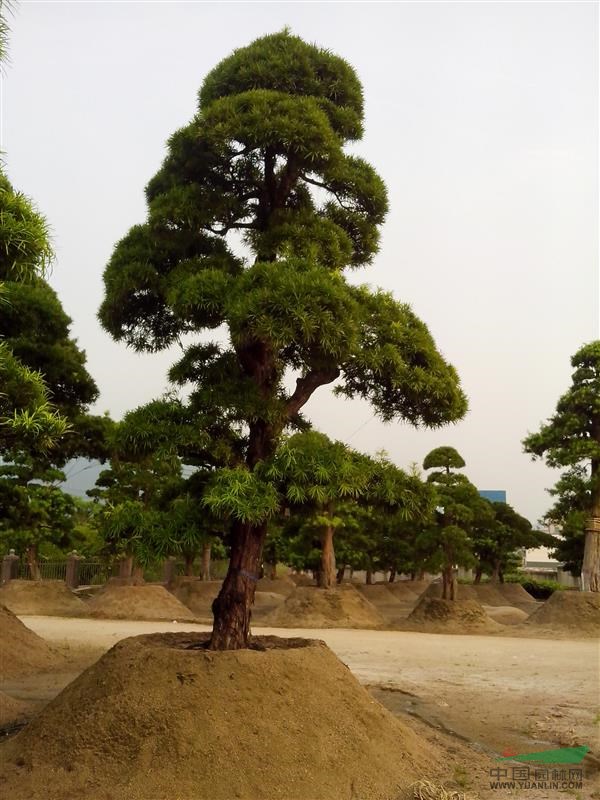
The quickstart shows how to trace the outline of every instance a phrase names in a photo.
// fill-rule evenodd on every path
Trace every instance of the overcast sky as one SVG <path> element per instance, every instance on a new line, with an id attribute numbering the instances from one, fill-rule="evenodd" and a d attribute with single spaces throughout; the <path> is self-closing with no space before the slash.
<path id="1" fill-rule="evenodd" d="M 456 446 L 467 462 L 467 474 L 480 489 L 506 489 L 509 503 L 534 522 L 551 503 L 545 491 L 558 476 L 522 453 L 521 439 L 549 416 L 570 382 L 570 357 L 583 343 L 599 337 L 598 224 L 598 3 L 250 3 L 21 2 L 12 23 L 10 58 L 2 86 L 2 147 L 13 185 L 33 197 L 51 224 L 58 258 L 50 281 L 73 320 L 73 332 L 88 355 L 88 366 L 101 390 L 97 411 L 108 410 L 116 416 L 162 393 L 172 354 L 136 355 L 100 329 L 95 315 L 103 295 L 101 275 L 115 242 L 146 215 L 142 188 L 162 163 L 167 136 L 193 117 L 198 89 L 206 73 L 231 50 L 283 27 L 346 58 L 357 69 L 366 97 L 365 137 L 356 150 L 376 167 L 389 188 L 390 209 L 375 265 L 362 271 L 361 280 L 390 290 L 426 321 L 441 351 L 457 368 L 470 401 L 470 412 L 463 422 L 437 431 L 416 431 L 405 424 L 381 424 L 364 403 L 334 399 L 327 389 L 318 390 L 305 410 L 318 428 L 369 453 L 385 448 L 400 467 L 422 461 L 428 451 L 439 444 Z"/>

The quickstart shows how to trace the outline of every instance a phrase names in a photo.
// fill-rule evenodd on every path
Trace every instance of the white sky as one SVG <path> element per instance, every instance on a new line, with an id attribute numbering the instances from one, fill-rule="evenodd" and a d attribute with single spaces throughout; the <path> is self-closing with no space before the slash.
<path id="1" fill-rule="evenodd" d="M 384 447 L 400 467 L 422 461 L 429 449 L 444 444 L 455 446 L 467 461 L 467 474 L 479 488 L 506 488 L 509 503 L 533 522 L 550 506 L 545 490 L 558 476 L 522 453 L 521 439 L 549 416 L 571 380 L 569 358 L 583 343 L 599 337 L 598 217 L 598 3 L 207 3 L 21 2 L 12 23 L 10 57 L 2 88 L 2 143 L 9 175 L 16 187 L 33 197 L 52 225 L 58 258 L 51 282 L 74 321 L 73 332 L 88 355 L 88 367 L 102 391 L 97 411 L 109 410 L 115 417 L 163 392 L 171 354 L 135 355 L 102 331 L 95 316 L 103 295 L 101 275 L 115 242 L 146 215 L 142 188 L 161 164 L 166 138 L 195 112 L 196 93 L 206 73 L 234 48 L 284 27 L 345 57 L 357 69 L 366 97 L 366 136 L 356 149 L 376 167 L 388 186 L 391 206 L 375 266 L 362 271 L 361 280 L 391 290 L 427 323 L 441 351 L 457 367 L 471 404 L 465 421 L 438 431 L 416 431 L 404 424 L 381 425 L 366 404 L 335 399 L 322 388 L 305 408 L 316 427 L 369 453 Z"/>

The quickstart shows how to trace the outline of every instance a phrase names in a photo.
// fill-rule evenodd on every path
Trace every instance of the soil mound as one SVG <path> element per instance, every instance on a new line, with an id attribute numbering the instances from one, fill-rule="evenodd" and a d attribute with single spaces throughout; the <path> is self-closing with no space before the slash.
<path id="1" fill-rule="evenodd" d="M 46 706 L 20 733 L 4 744 L 0 778 L 5 795 L 13 800 L 176 800 L 334 800 L 345 796 L 370 800 L 392 800 L 443 758 L 435 746 L 421 739 L 372 698 L 323 642 L 269 637 L 254 640 L 257 649 L 213 653 L 203 648 L 207 635 L 178 633 L 137 637 L 121 641 Z"/>
<path id="2" fill-rule="evenodd" d="M 432 579 L 424 580 L 405 580 L 400 582 L 408 588 L 409 588 L 419 596 L 421 596 L 429 587 L 432 583 Z"/>
<path id="3" fill-rule="evenodd" d="M 3 679 L 17 677 L 50 670 L 62 664 L 64 659 L 56 652 L 40 637 L 28 628 L 8 609 L 0 604 L 0 640 L 2 644 L 2 651 L 0 657 L 0 675 Z"/>
<path id="4" fill-rule="evenodd" d="M 460 602 L 465 601 L 472 601 L 478 603 L 480 602 L 476 591 L 473 585 L 458 584 L 458 599 Z M 442 583 L 440 582 L 430 584 L 420 597 L 423 598 L 442 598 Z"/>
<path id="5" fill-rule="evenodd" d="M 88 615 L 87 605 L 69 589 L 63 581 L 53 581 L 11 580 L 0 588 L 0 603 L 4 605 L 15 614 L 24 615 L 35 615 L 80 617 Z"/>
<path id="6" fill-rule="evenodd" d="M 211 604 L 218 594 L 222 585 L 222 581 L 203 581 L 197 578 L 180 578 L 172 592 L 178 600 L 198 616 L 204 617 L 211 614 Z"/>
<path id="7" fill-rule="evenodd" d="M 519 603 L 535 603 L 536 601 L 534 597 L 520 584 L 516 583 L 505 583 L 497 585 L 498 590 L 502 596 L 512 604 Z"/>
<path id="8" fill-rule="evenodd" d="M 286 598 L 284 603 L 263 619 L 261 624 L 276 627 L 309 628 L 379 628 L 385 626 L 385 620 L 375 606 L 364 597 L 351 584 L 343 584 L 333 589 L 323 589 L 299 586 Z"/>
<path id="9" fill-rule="evenodd" d="M 177 599 L 193 612 L 198 619 L 209 623 L 213 622 L 212 603 L 220 591 L 222 583 L 218 581 L 203 581 L 196 579 L 180 579 L 173 592 Z M 252 611 L 252 620 L 261 621 L 273 610 L 283 603 L 285 596 L 281 592 L 261 590 L 255 592 L 255 601 Z M 258 586 L 275 584 L 279 587 L 279 579 L 263 584 L 259 581 Z M 288 583 L 292 592 L 295 588 L 295 584 Z"/>
<path id="10" fill-rule="evenodd" d="M 290 573 L 289 576 L 290 580 L 297 586 L 315 586 L 315 581 L 312 576 L 304 573 Z"/>
<path id="11" fill-rule="evenodd" d="M 451 601 L 429 596 L 423 596 L 409 616 L 406 622 L 408 628 L 427 632 L 460 633 L 495 633 L 502 630 L 502 626 L 488 617 L 481 604 L 473 600 L 463 600 Z"/>
<path id="12" fill-rule="evenodd" d="M 361 584 L 356 587 L 361 594 L 368 600 L 375 605 L 381 604 L 386 605 L 398 603 L 398 599 L 395 593 L 394 593 L 389 589 L 387 584 L 381 583 L 377 584 Z"/>
<path id="13" fill-rule="evenodd" d="M 397 582 L 396 581 L 387 584 L 387 588 L 395 597 L 403 602 L 416 603 L 421 593 L 421 588 L 413 588 L 406 582 Z"/>
<path id="14" fill-rule="evenodd" d="M 480 584 L 469 587 L 474 589 L 476 597 L 482 605 L 495 606 L 507 606 L 507 598 L 498 590 L 501 584 L 491 583 L 486 583 L 484 584 Z M 459 589 L 459 598 L 460 596 L 460 590 L 468 587 L 461 586 Z"/>
<path id="15" fill-rule="evenodd" d="M 361 594 L 375 606 L 384 619 L 386 627 L 395 628 L 402 624 L 419 599 L 415 593 L 403 587 L 396 591 L 391 588 L 394 584 L 382 583 L 381 584 L 361 585 L 357 587 Z"/>
<path id="16" fill-rule="evenodd" d="M 593 592 L 583 592 L 567 590 L 560 590 L 554 592 L 540 607 L 535 610 L 527 620 L 525 626 L 538 626 L 571 633 L 575 636 L 597 636 L 600 629 L 600 594 Z"/>
<path id="17" fill-rule="evenodd" d="M 32 705 L 24 701 L 19 700 L 5 693 L 0 691 L 0 729 L 4 729 L 25 720 L 32 712 Z"/>
<path id="18" fill-rule="evenodd" d="M 288 576 L 284 576 L 273 579 L 265 578 L 260 579 L 257 584 L 257 590 L 261 592 L 271 592 L 287 596 L 293 591 L 296 585 L 292 579 Z"/>
<path id="19" fill-rule="evenodd" d="M 193 621 L 193 615 L 189 608 L 184 605 L 161 585 L 125 585 L 107 584 L 105 588 L 96 594 L 88 603 L 89 614 L 93 617 L 108 619 Z"/>
<path id="20" fill-rule="evenodd" d="M 484 606 L 487 615 L 494 621 L 504 625 L 515 625 L 523 622 L 528 618 L 528 613 L 521 609 L 511 606 Z"/>

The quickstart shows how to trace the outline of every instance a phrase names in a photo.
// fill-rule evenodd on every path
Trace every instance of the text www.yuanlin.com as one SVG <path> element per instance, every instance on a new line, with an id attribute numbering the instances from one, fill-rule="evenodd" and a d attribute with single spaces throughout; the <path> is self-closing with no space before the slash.
<path id="1" fill-rule="evenodd" d="M 490 781 L 490 789 L 546 789 L 564 790 L 571 789 L 583 789 L 583 781 L 539 781 L 521 782 L 512 780 L 506 781 Z"/>

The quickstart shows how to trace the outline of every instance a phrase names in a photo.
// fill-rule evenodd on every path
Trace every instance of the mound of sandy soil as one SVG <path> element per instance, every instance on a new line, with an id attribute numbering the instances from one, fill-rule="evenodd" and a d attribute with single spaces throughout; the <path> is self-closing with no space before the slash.
<path id="1" fill-rule="evenodd" d="M 428 588 L 431 585 L 432 581 L 431 579 L 425 579 L 421 580 L 404 580 L 397 582 L 404 585 L 419 596 L 421 596 Z"/>
<path id="2" fill-rule="evenodd" d="M 198 619 L 211 624 L 213 619 L 212 610 L 212 603 L 221 589 L 222 581 L 202 581 L 196 578 L 183 578 L 178 580 L 177 584 L 172 591 L 179 601 L 189 608 Z M 262 622 L 267 615 L 284 602 L 285 595 L 279 591 L 258 590 L 255 594 L 255 601 L 252 611 L 252 619 L 256 622 Z M 280 589 L 280 582 L 278 578 L 274 581 L 258 582 L 259 587 L 263 586 L 276 585 Z M 289 586 L 292 592 L 296 586 L 291 582 L 280 581 L 283 586 Z"/>
<path id="3" fill-rule="evenodd" d="M 503 606 L 510 605 L 507 601 L 506 597 L 499 591 L 499 586 L 502 584 L 490 583 L 472 585 L 477 598 L 482 605 L 495 606 Z M 461 586 L 458 590 L 462 589 L 467 587 Z"/>
<path id="4" fill-rule="evenodd" d="M 86 603 L 69 589 L 63 581 L 55 581 L 11 580 L 0 588 L 0 603 L 4 605 L 14 613 L 20 615 L 33 615 L 78 617 L 87 616 L 88 612 Z"/>
<path id="5" fill-rule="evenodd" d="M 398 603 L 398 599 L 395 593 L 391 592 L 386 583 L 377 583 L 375 584 L 361 584 L 356 586 L 359 592 L 371 602 L 375 605 L 381 604 L 386 605 Z"/>
<path id="6" fill-rule="evenodd" d="M 484 605 L 483 607 L 487 615 L 494 621 L 504 625 L 516 625 L 522 623 L 527 619 L 528 615 L 527 611 L 511 606 L 488 606 Z"/>
<path id="7" fill-rule="evenodd" d="M 258 649 L 212 652 L 202 648 L 207 635 L 186 633 L 143 636 L 121 641 L 46 706 L 20 733 L 4 744 L 0 778 L 5 795 L 13 800 L 148 800 L 336 800 L 354 797 L 363 800 L 392 800 L 442 759 L 437 747 L 420 738 L 374 700 L 323 642 L 269 637 L 254 640 Z"/>
<path id="8" fill-rule="evenodd" d="M 109 583 L 88 602 L 88 608 L 90 616 L 98 618 L 111 619 L 192 621 L 194 616 L 190 609 L 184 605 L 161 585 L 119 585 Z"/>
<path id="9" fill-rule="evenodd" d="M 475 587 L 471 585 L 458 584 L 457 588 L 459 601 L 472 601 L 477 603 L 480 602 Z M 442 598 L 442 582 L 436 582 L 430 584 L 426 589 L 421 596 L 421 598 Z"/>
<path id="10" fill-rule="evenodd" d="M 23 721 L 32 713 L 33 707 L 30 703 L 15 698 L 5 693 L 0 691 L 0 729 L 10 726 Z"/>
<path id="11" fill-rule="evenodd" d="M 64 659 L 56 652 L 40 637 L 23 624 L 10 610 L 0 604 L 0 641 L 2 645 L 2 650 L 0 656 L 0 677 L 4 679 L 33 674 L 53 669 L 63 664 Z"/>
<path id="12" fill-rule="evenodd" d="M 198 578 L 178 578 L 175 586 L 172 590 L 172 592 L 178 600 L 198 616 L 203 616 L 211 615 L 211 604 L 218 594 L 222 585 L 222 581 L 203 581 Z"/>
<path id="13" fill-rule="evenodd" d="M 311 575 L 302 573 L 290 573 L 288 577 L 296 586 L 314 586 L 315 582 Z"/>
<path id="14" fill-rule="evenodd" d="M 424 595 L 413 610 L 406 621 L 407 629 L 429 632 L 452 633 L 495 633 L 502 630 L 502 626 L 488 617 L 481 604 L 473 600 L 463 600 L 451 601 Z"/>
<path id="15" fill-rule="evenodd" d="M 408 616 L 418 600 L 417 595 L 410 590 L 400 586 L 396 591 L 392 588 L 395 584 L 383 583 L 367 585 L 363 584 L 357 586 L 360 593 L 375 606 L 384 619 L 386 627 L 395 628 L 403 622 Z"/>
<path id="16" fill-rule="evenodd" d="M 406 581 L 396 581 L 387 584 L 388 590 L 398 599 L 403 602 L 411 603 L 415 603 L 422 592 L 421 588 L 412 586 L 412 582 L 410 583 Z"/>
<path id="17" fill-rule="evenodd" d="M 518 583 L 499 583 L 498 590 L 502 596 L 506 599 L 511 606 L 515 606 L 522 609 L 531 615 L 540 605 L 539 601 Z"/>
<path id="18" fill-rule="evenodd" d="M 274 627 L 311 628 L 379 628 L 385 626 L 385 620 L 374 605 L 370 602 L 350 584 L 343 584 L 333 589 L 323 589 L 299 586 L 286 598 L 284 603 L 262 620 L 261 624 Z"/>
<path id="19" fill-rule="evenodd" d="M 288 576 L 284 576 L 273 579 L 265 578 L 260 579 L 257 584 L 257 591 L 264 592 L 271 592 L 287 596 L 293 591 L 296 585 L 292 579 Z"/>
<path id="20" fill-rule="evenodd" d="M 554 592 L 541 606 L 537 608 L 525 622 L 525 626 L 543 627 L 565 633 L 570 633 L 576 636 L 598 636 L 600 629 L 600 594 L 593 592 L 583 592 L 567 590 L 560 590 Z"/>

